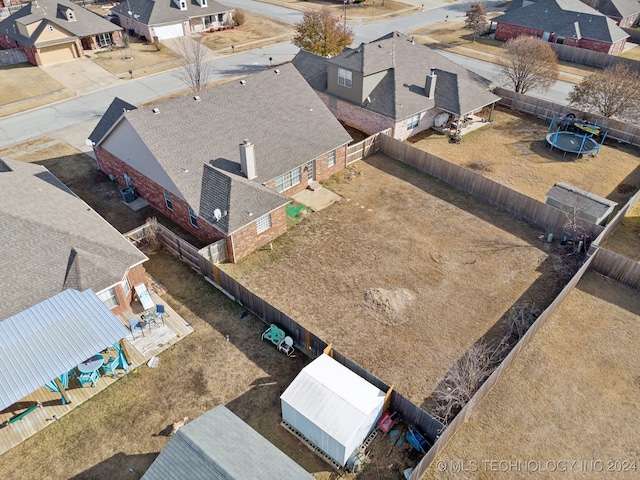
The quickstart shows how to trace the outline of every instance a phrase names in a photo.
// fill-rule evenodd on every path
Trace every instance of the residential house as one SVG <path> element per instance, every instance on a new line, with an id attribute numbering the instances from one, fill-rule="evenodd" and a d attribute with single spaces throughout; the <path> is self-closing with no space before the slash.
<path id="1" fill-rule="evenodd" d="M 235 262 L 259 247 L 268 243 L 286 231 L 286 207 L 290 197 L 303 190 L 312 182 L 325 179 L 346 166 L 346 146 L 352 139 L 293 66 L 288 64 L 207 89 L 195 95 L 187 95 L 140 108 L 129 108 L 117 98 L 89 138 L 93 145 L 99 168 L 122 183 L 132 187 L 155 208 L 208 244 L 225 238 L 228 259 Z"/>
<path id="2" fill-rule="evenodd" d="M 147 281 L 143 264 L 147 258 L 99 215 L 42 166 L 6 159 L 0 161 L 0 240 L 3 246 L 3 253 L 0 257 L 0 287 L 2 294 L 0 305 L 0 321 L 23 311 L 68 289 L 83 291 L 92 289 L 113 314 L 118 314 L 128 307 L 133 299 L 133 285 Z"/>
<path id="3" fill-rule="evenodd" d="M 285 454 L 223 405 L 219 405 L 179 429 L 160 453 L 143 476 L 142 480 L 162 480 L 171 478 L 225 480 L 273 480 L 314 480 L 312 476 Z"/>
<path id="4" fill-rule="evenodd" d="M 225 25 L 233 25 L 233 9 L 211 0 L 128 0 L 112 8 L 111 12 L 117 15 L 123 28 L 151 41 L 155 38 L 162 40 L 188 35 L 192 33 L 205 31 Z"/>
<path id="5" fill-rule="evenodd" d="M 491 20 L 496 23 L 495 39 L 505 41 L 522 36 L 529 36 L 538 37 L 545 41 L 587 49 L 613 55 L 619 54 L 623 51 L 628 35 L 611 18 L 578 0 L 542 0 L 531 2 L 521 0 L 504 14 Z"/>
<path id="6" fill-rule="evenodd" d="M 640 17 L 640 1 L 636 0 L 598 0 L 595 8 L 600 12 L 612 19 L 622 28 L 630 28 L 637 22 Z"/>
<path id="7" fill-rule="evenodd" d="M 123 46 L 121 28 L 102 17 L 68 0 L 35 0 L 27 4 L 0 23 L 0 48 L 22 48 L 30 62 L 35 65 L 44 65 L 85 56 L 83 50 L 94 50 L 112 45 Z"/>
<path id="8" fill-rule="evenodd" d="M 412 38 L 398 32 L 393 32 L 367 44 L 363 43 L 356 48 L 346 48 L 341 55 L 331 58 L 324 58 L 302 50 L 294 58 L 293 63 L 322 100 L 341 121 L 366 133 L 371 134 L 391 128 L 394 138 L 403 139 L 434 126 L 435 117 L 444 112 L 454 118 L 468 115 L 496 102 L 500 99 L 489 91 L 490 82 L 458 65 L 424 45 L 414 42 Z"/>

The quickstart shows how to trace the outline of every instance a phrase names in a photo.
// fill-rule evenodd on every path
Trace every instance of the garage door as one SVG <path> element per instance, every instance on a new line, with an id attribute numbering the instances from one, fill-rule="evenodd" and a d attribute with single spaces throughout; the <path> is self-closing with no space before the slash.
<path id="1" fill-rule="evenodd" d="M 177 24 L 159 27 L 154 27 L 155 32 L 155 36 L 160 40 L 168 39 L 178 37 L 184 36 L 184 33 L 182 23 Z"/>
<path id="2" fill-rule="evenodd" d="M 44 65 L 66 60 L 70 60 L 76 58 L 75 49 L 73 44 L 68 44 L 64 45 L 60 45 L 45 47 L 40 48 L 39 51 L 41 63 Z"/>

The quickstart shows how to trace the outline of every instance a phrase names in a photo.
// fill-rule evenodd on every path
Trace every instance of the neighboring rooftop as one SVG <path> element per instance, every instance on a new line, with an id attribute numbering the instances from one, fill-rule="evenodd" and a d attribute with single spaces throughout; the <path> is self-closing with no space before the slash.
<path id="1" fill-rule="evenodd" d="M 130 267 L 145 262 L 147 258 L 89 206 L 71 191 L 44 167 L 34 164 L 5 159 L 2 163 L 8 168 L 0 168 L 0 242 L 3 246 L 3 254 L 0 258 L 0 288 L 2 295 L 0 306 L 0 321 L 32 306 L 68 288 L 84 291 L 90 288 L 98 292 L 120 282 Z"/>
<path id="2" fill-rule="evenodd" d="M 213 409 L 180 428 L 161 452 L 141 479 L 145 480 L 189 479 L 194 480 L 314 480 L 311 475 L 222 404 Z"/>
<path id="3" fill-rule="evenodd" d="M 28 47 L 36 45 L 41 32 L 50 23 L 54 24 L 66 31 L 72 36 L 82 37 L 96 35 L 100 33 L 114 32 L 122 29 L 101 16 L 82 7 L 68 0 L 38 0 L 32 2 L 24 3 L 22 8 L 2 21 L 0 25 L 0 32 Z M 29 37 L 22 35 L 15 24 L 29 25 L 37 22 L 41 22 Z M 69 21 L 64 13 L 68 9 L 73 10 L 75 21 Z"/>
<path id="4" fill-rule="evenodd" d="M 347 48 L 338 56 L 328 59 L 301 50 L 292 61 L 315 90 L 323 92 L 327 91 L 327 65 L 331 64 L 367 76 L 386 72 L 369 95 L 370 102 L 360 106 L 365 109 L 395 120 L 406 118 L 416 113 L 435 107 L 457 115 L 463 115 L 500 100 L 489 91 L 490 81 L 458 65 L 427 46 L 413 42 L 412 38 L 398 32 L 392 32 L 369 43 L 363 43 L 355 48 Z M 428 98 L 424 90 L 426 78 L 430 73 L 433 68 L 437 76 L 434 98 Z"/>
<path id="5" fill-rule="evenodd" d="M 629 36 L 610 18 L 579 0 L 539 0 L 535 2 L 521 2 L 523 6 L 518 8 L 512 7 L 504 14 L 492 19 L 493 22 L 502 23 L 555 33 L 562 36 L 588 39 L 608 43 L 615 43 Z"/>
<path id="6" fill-rule="evenodd" d="M 195 0 L 186 0 L 187 7 L 186 10 L 181 10 L 173 0 L 128 0 L 112 8 L 111 12 L 119 14 L 128 17 L 136 14 L 136 20 L 147 25 L 159 25 L 176 23 L 182 21 L 186 21 L 191 18 L 204 16 L 231 11 L 233 8 L 221 4 L 211 0 L 206 1 L 207 6 L 202 6 Z"/>

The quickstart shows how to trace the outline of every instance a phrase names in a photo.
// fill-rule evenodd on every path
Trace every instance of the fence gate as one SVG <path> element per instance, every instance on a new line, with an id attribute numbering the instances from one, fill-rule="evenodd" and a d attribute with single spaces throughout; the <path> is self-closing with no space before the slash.
<path id="1" fill-rule="evenodd" d="M 367 138 L 360 142 L 354 144 L 347 147 L 346 158 L 346 163 L 348 165 L 364 158 L 378 151 L 379 149 L 379 134 L 388 133 L 390 129 L 375 134 Z"/>

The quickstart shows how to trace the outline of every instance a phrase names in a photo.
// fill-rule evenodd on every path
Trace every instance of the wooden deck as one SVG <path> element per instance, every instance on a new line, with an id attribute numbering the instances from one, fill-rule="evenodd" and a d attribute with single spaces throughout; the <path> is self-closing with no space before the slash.
<path id="1" fill-rule="evenodd" d="M 96 395 L 130 371 L 144 364 L 153 356 L 157 355 L 184 337 L 193 332 L 193 328 L 159 297 L 154 289 L 149 288 L 154 303 L 165 305 L 164 324 L 145 326 L 143 338 L 137 331 L 135 341 L 130 335 L 125 338 L 125 347 L 132 364 L 127 372 L 120 369 L 116 370 L 117 376 L 102 375 L 98 380 L 96 387 L 89 386 L 82 388 L 76 379 L 70 379 L 67 394 L 72 403 L 62 406 L 60 394 L 42 387 L 4 410 L 0 412 L 0 455 L 54 422 L 88 399 Z M 131 309 L 117 316 L 124 325 L 129 327 L 128 319 L 142 314 L 142 307 L 135 301 Z M 42 405 L 21 419 L 7 426 L 4 424 L 9 420 L 36 403 Z M 106 357 L 110 354 L 102 353 Z"/>

